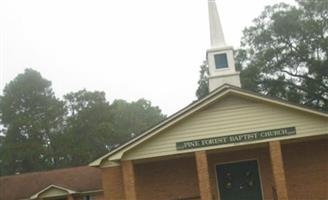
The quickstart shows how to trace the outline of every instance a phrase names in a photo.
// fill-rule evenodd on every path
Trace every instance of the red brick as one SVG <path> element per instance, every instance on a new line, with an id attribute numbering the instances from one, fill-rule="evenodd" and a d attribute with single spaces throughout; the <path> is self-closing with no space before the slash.
<path id="1" fill-rule="evenodd" d="M 74 199 L 72 195 L 67 195 L 67 200 L 74 200 Z"/>
<path id="2" fill-rule="evenodd" d="M 120 200 L 125 199 L 124 195 L 123 182 L 122 175 L 121 166 L 118 166 L 114 167 L 102 168 L 102 181 L 104 193 L 104 199 L 109 200 Z"/>
<path id="3" fill-rule="evenodd" d="M 288 192 L 289 198 L 293 200 L 296 199 L 312 199 L 310 200 L 328 199 L 328 139 L 322 139 L 316 140 L 282 145 L 282 150 L 284 158 L 285 170 L 287 182 Z"/>
<path id="4" fill-rule="evenodd" d="M 187 157 L 183 158 L 178 158 L 167 160 L 158 161 L 154 161 L 147 163 L 139 163 L 135 165 L 135 173 L 137 182 L 138 200 L 171 200 L 178 199 L 195 197 L 199 197 L 199 193 L 197 175 L 196 165 L 194 157 Z"/>
<path id="5" fill-rule="evenodd" d="M 196 166 L 197 166 L 198 182 L 201 200 L 208 200 L 212 199 L 212 193 L 210 184 L 209 173 L 208 163 L 207 156 L 205 151 L 197 151 L 199 152 L 195 152 Z"/>
<path id="6" fill-rule="evenodd" d="M 281 146 L 279 141 L 273 141 L 269 143 L 270 154 L 273 177 L 274 182 L 278 200 L 288 200 L 288 196 L 286 180 L 285 172 L 282 154 L 281 150 Z"/>
<path id="7" fill-rule="evenodd" d="M 279 157 L 284 158 L 278 165 L 283 165 L 285 169 L 284 171 L 288 192 L 289 199 L 309 199 L 313 200 L 326 199 L 328 196 L 328 158 L 327 154 L 328 150 L 328 139 L 316 140 L 286 144 L 282 145 L 279 156 L 279 148 L 277 154 L 277 145 L 271 145 L 272 157 L 276 166 Z M 137 193 L 137 199 L 142 200 L 160 200 L 175 199 L 200 196 L 198 181 L 196 159 L 192 156 L 187 157 L 170 159 L 158 161 L 149 161 L 141 163 L 134 163 L 133 170 L 135 177 L 134 181 Z M 211 191 L 215 199 L 219 199 L 219 195 L 216 177 L 215 166 L 222 163 L 233 162 L 240 162 L 246 160 L 257 160 L 259 165 L 260 178 L 262 183 L 263 199 L 273 199 L 273 187 L 275 187 L 273 177 L 273 170 L 271 164 L 269 147 L 265 146 L 258 148 L 254 148 L 250 146 L 250 149 L 236 150 L 232 151 L 228 150 L 224 152 L 216 151 L 207 152 L 208 168 Z M 103 181 L 106 200 L 125 200 L 124 193 L 121 167 L 103 168 Z M 279 177 L 282 172 L 276 169 L 276 173 Z M 278 176 L 277 180 L 280 180 Z"/>
<path id="8" fill-rule="evenodd" d="M 131 160 L 121 161 L 122 166 L 123 180 L 124 189 L 125 199 L 128 200 L 135 200 L 137 199 L 136 186 L 135 176 L 133 163 Z"/>

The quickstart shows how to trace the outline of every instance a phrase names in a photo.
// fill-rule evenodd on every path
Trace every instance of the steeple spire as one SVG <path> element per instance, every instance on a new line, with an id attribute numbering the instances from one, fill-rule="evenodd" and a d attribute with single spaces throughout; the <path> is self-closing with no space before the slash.
<path id="1" fill-rule="evenodd" d="M 226 45 L 222 28 L 221 23 L 217 9 L 217 8 L 215 0 L 208 0 L 209 19 L 210 27 L 211 45 L 212 48 L 223 47 L 221 46 L 226 46 Z"/>
<path id="2" fill-rule="evenodd" d="M 209 70 L 209 90 L 212 91 L 224 84 L 230 84 L 235 86 L 240 87 L 240 83 L 239 72 L 236 72 L 232 46 L 226 45 L 222 28 L 215 0 L 208 0 L 209 19 L 210 27 L 211 48 L 207 50 L 207 59 Z"/>

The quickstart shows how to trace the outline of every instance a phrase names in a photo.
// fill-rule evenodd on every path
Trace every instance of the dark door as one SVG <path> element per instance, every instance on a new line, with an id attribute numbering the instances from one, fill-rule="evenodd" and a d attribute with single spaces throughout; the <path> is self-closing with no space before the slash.
<path id="1" fill-rule="evenodd" d="M 236 163 L 232 163 L 217 165 L 216 168 L 218 184 L 221 200 L 262 200 L 261 184 L 260 182 L 257 162 L 255 159 L 251 161 L 245 161 Z"/>

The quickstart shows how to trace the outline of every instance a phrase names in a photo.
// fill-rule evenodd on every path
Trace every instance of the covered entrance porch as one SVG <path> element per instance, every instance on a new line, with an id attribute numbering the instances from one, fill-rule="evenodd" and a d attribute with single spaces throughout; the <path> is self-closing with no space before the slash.
<path id="1" fill-rule="evenodd" d="M 229 190 L 229 188 L 220 188 L 219 177 L 224 177 L 227 181 L 226 174 L 218 174 L 217 166 L 223 166 L 228 163 L 242 163 L 245 161 L 256 161 L 257 163 L 260 183 L 253 182 L 254 186 L 260 186 L 260 195 L 261 199 L 277 199 L 281 200 L 290 199 L 324 199 L 328 194 L 326 190 L 327 184 L 327 166 L 328 161 L 326 155 L 327 151 L 328 137 L 312 137 L 314 138 L 301 139 L 281 142 L 275 141 L 253 145 L 249 145 L 242 147 L 233 147 L 219 150 L 201 151 L 174 157 L 169 157 L 153 160 L 130 160 L 122 161 L 121 166 L 108 168 L 104 168 L 104 175 L 110 182 L 104 181 L 105 199 L 121 199 L 134 200 L 139 199 L 146 200 L 150 199 L 165 200 L 225 200 L 225 197 L 221 195 L 223 189 Z M 233 182 L 235 178 L 230 182 L 242 190 L 240 182 Z M 235 199 L 240 198 L 247 199 L 237 193 Z M 121 185 L 118 180 L 122 180 Z"/>
<path id="2" fill-rule="evenodd" d="M 326 190 L 328 182 L 327 172 L 328 168 L 327 151 L 328 142 L 327 137 L 327 114 L 296 106 L 282 101 L 278 101 L 248 92 L 228 85 L 224 85 L 201 100 L 183 109 L 156 126 L 100 158 L 90 164 L 103 170 L 103 187 L 106 200 L 122 199 L 133 200 L 137 199 L 146 200 L 189 200 L 196 199 L 207 200 L 254 199 L 326 199 L 328 195 Z M 253 163 L 247 166 L 246 160 Z"/>
<path id="3" fill-rule="evenodd" d="M 222 200 L 239 199 L 247 200 L 247 196 L 251 199 L 283 199 L 288 199 L 286 182 L 281 145 L 279 141 L 272 142 L 224 149 L 219 149 L 208 151 L 199 151 L 192 153 L 178 156 L 147 160 L 123 161 L 121 166 L 123 179 L 123 188 L 126 198 L 131 200 L 140 199 L 145 200 L 150 199 L 193 200 L 207 200 L 218 199 Z"/>

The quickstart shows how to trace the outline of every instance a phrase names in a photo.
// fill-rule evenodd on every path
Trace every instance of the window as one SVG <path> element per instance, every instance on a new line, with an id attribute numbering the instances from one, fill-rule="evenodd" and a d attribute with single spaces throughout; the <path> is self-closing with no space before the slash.
<path id="1" fill-rule="evenodd" d="M 216 69 L 228 68 L 228 65 L 227 56 L 224 52 L 223 54 L 218 54 L 214 55 Z"/>
<path id="2" fill-rule="evenodd" d="M 84 200 L 92 200 L 92 197 L 89 195 L 85 196 L 81 199 Z"/>

